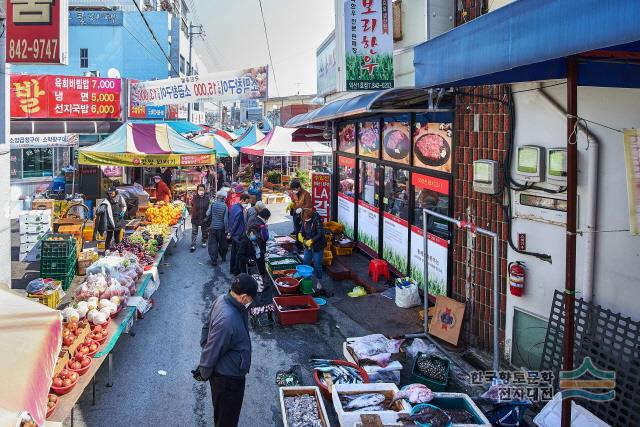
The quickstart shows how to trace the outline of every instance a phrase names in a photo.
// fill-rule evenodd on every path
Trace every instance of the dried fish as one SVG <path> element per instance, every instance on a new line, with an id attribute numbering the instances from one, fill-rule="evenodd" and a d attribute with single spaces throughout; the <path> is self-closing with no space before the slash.
<path id="1" fill-rule="evenodd" d="M 288 425 L 290 427 L 325 427 L 319 416 L 319 411 L 315 397 L 308 394 L 304 394 L 302 395 L 284 397 L 284 405 L 286 413 Z"/>

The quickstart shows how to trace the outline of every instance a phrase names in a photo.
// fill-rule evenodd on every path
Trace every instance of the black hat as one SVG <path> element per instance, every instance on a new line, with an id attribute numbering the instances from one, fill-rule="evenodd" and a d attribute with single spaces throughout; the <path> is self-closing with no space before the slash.
<path id="1" fill-rule="evenodd" d="M 232 280 L 231 290 L 235 293 L 239 295 L 246 294 L 250 296 L 254 299 L 256 298 L 258 285 L 255 279 L 250 275 L 245 273 L 241 273 Z"/>
<path id="2" fill-rule="evenodd" d="M 295 178 L 292 181 L 291 179 L 290 188 L 291 189 L 296 189 L 301 188 L 301 184 L 299 179 Z"/>

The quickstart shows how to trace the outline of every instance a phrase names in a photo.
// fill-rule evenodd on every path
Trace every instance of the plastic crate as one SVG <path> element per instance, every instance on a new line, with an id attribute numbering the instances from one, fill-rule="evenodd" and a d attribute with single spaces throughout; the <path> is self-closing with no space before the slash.
<path id="1" fill-rule="evenodd" d="M 323 266 L 328 266 L 332 265 L 333 261 L 333 255 L 331 251 L 332 250 L 326 250 L 326 248 L 323 254 Z"/>
<path id="2" fill-rule="evenodd" d="M 76 261 L 76 255 L 74 252 L 72 255 L 66 258 L 62 258 L 42 257 L 40 263 L 40 267 L 41 277 L 52 277 L 52 275 L 58 275 L 56 276 L 64 275 L 69 272 L 71 268 L 75 265 Z"/>
<path id="3" fill-rule="evenodd" d="M 324 223 L 324 228 L 330 231 L 334 234 L 342 234 L 344 230 L 344 225 L 334 221 L 329 221 Z"/>
<path id="4" fill-rule="evenodd" d="M 40 294 L 27 294 L 28 298 L 36 301 L 52 309 L 56 309 L 60 303 L 61 297 L 60 299 L 60 294 L 58 289 L 56 289 L 44 294 L 38 295 Z"/>
<path id="5" fill-rule="evenodd" d="M 333 246 L 332 249 L 333 250 L 336 256 L 347 256 L 352 254 L 353 248 L 354 247 L 345 247 Z"/>
<path id="6" fill-rule="evenodd" d="M 287 260 L 289 259 L 293 261 L 297 258 L 290 256 L 285 257 L 277 257 L 269 259 L 268 264 L 271 270 L 271 271 L 282 270 L 286 270 L 295 269 L 297 265 L 301 262 L 297 260 L 295 262 L 279 264 L 273 264 L 274 262 L 282 260 Z"/>
<path id="7" fill-rule="evenodd" d="M 75 257 L 76 251 L 76 240 L 73 235 L 63 234 L 50 234 L 42 241 L 41 252 L 41 258 L 63 258 L 65 259 L 73 254 Z"/>
<path id="8" fill-rule="evenodd" d="M 427 356 L 433 359 L 438 359 L 444 361 L 446 365 L 446 378 L 444 382 L 439 381 L 425 376 L 419 373 L 417 369 L 417 362 L 420 356 L 424 353 L 418 352 L 415 359 L 412 371 L 411 378 L 412 382 L 420 383 L 425 385 L 435 392 L 441 392 L 446 390 L 448 384 L 448 380 L 450 368 L 450 360 L 436 356 Z"/>
<path id="9" fill-rule="evenodd" d="M 42 278 L 48 278 L 62 282 L 62 287 L 63 291 L 68 290 L 75 276 L 76 270 L 76 262 L 74 261 L 70 269 L 66 273 L 60 274 L 51 274 L 47 276 Z"/>
<path id="10" fill-rule="evenodd" d="M 316 323 L 318 318 L 319 307 L 312 297 L 308 295 L 303 296 L 294 296 L 274 297 L 273 301 L 276 307 L 276 313 L 281 325 L 308 324 Z M 281 307 L 294 306 L 305 306 L 307 305 L 311 308 L 281 311 Z"/>

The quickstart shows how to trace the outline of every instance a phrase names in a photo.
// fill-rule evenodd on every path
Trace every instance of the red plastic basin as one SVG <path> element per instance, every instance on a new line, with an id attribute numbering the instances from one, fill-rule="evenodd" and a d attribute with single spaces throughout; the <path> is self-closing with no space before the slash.
<path id="1" fill-rule="evenodd" d="M 353 363 L 343 360 L 333 360 L 330 362 L 334 365 L 348 366 L 356 369 L 359 373 L 362 378 L 364 383 L 369 383 L 370 381 L 367 372 L 361 367 Z M 324 383 L 320 381 L 320 371 L 313 369 L 313 375 L 315 383 L 319 387 L 322 394 L 327 400 L 331 400 L 332 398 L 331 394 L 328 388 Z"/>
<path id="2" fill-rule="evenodd" d="M 282 326 L 298 324 L 309 324 L 316 323 L 318 318 L 319 307 L 310 295 L 303 295 L 299 296 L 282 296 L 273 298 L 274 305 L 276 306 L 276 314 Z M 281 308 L 285 308 L 288 306 L 308 306 L 311 307 L 306 309 L 286 310 L 281 310 Z"/>
<path id="3" fill-rule="evenodd" d="M 299 286 L 299 279 L 288 277 L 283 277 L 275 279 L 275 284 L 281 294 L 288 294 L 297 293 Z"/>

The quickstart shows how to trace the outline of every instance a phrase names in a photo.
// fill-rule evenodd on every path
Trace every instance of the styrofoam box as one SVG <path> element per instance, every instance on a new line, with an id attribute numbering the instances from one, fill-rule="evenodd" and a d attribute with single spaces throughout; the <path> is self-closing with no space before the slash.
<path id="1" fill-rule="evenodd" d="M 52 227 L 48 224 L 20 224 L 20 234 L 40 234 L 48 232 L 51 228 Z"/>
<path id="2" fill-rule="evenodd" d="M 38 241 L 44 233 L 36 233 L 32 234 L 22 234 L 20 237 L 20 242 L 21 244 L 34 243 Z"/>
<path id="3" fill-rule="evenodd" d="M 306 394 L 309 394 L 315 396 L 316 402 L 323 427 L 330 427 L 330 423 L 325 408 L 323 399 L 317 386 L 293 386 L 291 387 L 280 387 L 279 390 L 280 402 L 284 427 L 289 427 L 289 424 L 284 404 L 284 397 Z"/>
<path id="4" fill-rule="evenodd" d="M 341 427 L 351 427 L 356 423 L 360 423 L 360 415 L 365 414 L 375 414 L 379 416 L 383 424 L 395 426 L 402 424 L 397 421 L 398 414 L 403 413 L 409 414 L 412 408 L 406 401 L 402 400 L 395 402 L 396 407 L 401 409 L 397 411 L 391 410 L 371 412 L 367 411 L 350 412 L 344 410 L 339 398 L 339 394 L 383 393 L 390 400 L 399 391 L 397 386 L 392 383 L 370 383 L 368 384 L 335 384 L 332 390 L 332 401 L 340 423 Z"/>
<path id="5" fill-rule="evenodd" d="M 363 367 L 367 373 L 369 377 L 370 382 L 373 383 L 379 382 L 378 378 L 379 376 L 378 371 L 391 371 L 394 378 L 394 382 L 396 385 L 400 385 L 401 374 L 402 366 L 399 361 L 392 361 L 386 368 L 382 368 L 371 366 L 364 365 Z M 352 363 L 357 364 L 354 358 L 347 348 L 348 343 L 346 340 L 343 344 L 343 355 L 346 360 Z"/>
<path id="6" fill-rule="evenodd" d="M 26 211 L 21 213 L 19 217 L 20 224 L 50 224 L 51 220 L 51 210 L 33 210 L 31 211 Z"/>
<path id="7" fill-rule="evenodd" d="M 38 246 L 38 242 L 34 242 L 30 243 L 25 243 L 20 245 L 20 253 L 29 252 L 37 246 Z"/>
<path id="8" fill-rule="evenodd" d="M 550 427 L 559 426 L 561 422 L 562 393 L 557 393 L 552 400 L 548 402 L 533 420 L 536 425 L 542 427 Z M 610 426 L 588 410 L 582 406 L 572 401 L 571 410 L 571 425 L 585 427 L 607 427 Z"/>

